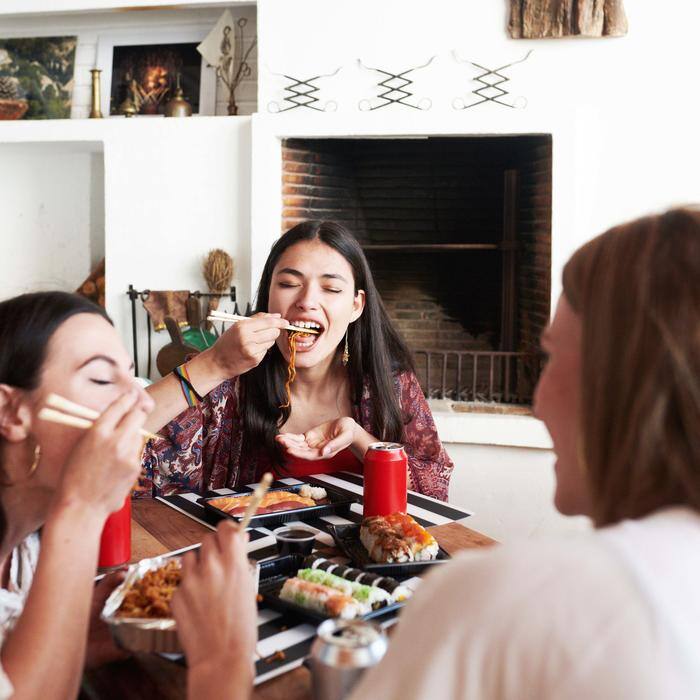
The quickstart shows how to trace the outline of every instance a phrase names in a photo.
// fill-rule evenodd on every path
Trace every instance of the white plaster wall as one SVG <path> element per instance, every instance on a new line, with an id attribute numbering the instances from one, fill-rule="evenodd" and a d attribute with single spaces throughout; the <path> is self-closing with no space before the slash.
<path id="1" fill-rule="evenodd" d="M 3 259 L 10 259 L 17 278 L 12 287 L 0 280 L 0 296 L 5 297 L 22 290 L 52 287 L 74 289 L 85 275 L 76 282 L 65 282 L 64 266 L 88 269 L 90 258 L 90 200 L 99 188 L 100 174 L 94 178 L 90 175 L 95 150 L 104 152 L 104 196 L 104 241 L 106 261 L 106 305 L 127 347 L 131 348 L 131 318 L 127 290 L 130 283 L 138 289 L 206 289 L 201 270 L 202 258 L 212 248 L 221 247 L 234 257 L 234 280 L 242 301 L 249 300 L 249 247 L 251 134 L 250 117 L 200 117 L 182 120 L 156 119 L 67 120 L 0 123 L 0 206 L 13 216 L 11 223 L 0 228 Z M 139 307 L 139 368 L 144 374 L 146 345 L 144 312 Z M 154 338 L 154 352 L 168 340 L 162 332 Z M 16 154 L 14 163 L 4 160 L 5 153 Z"/>
<path id="2" fill-rule="evenodd" d="M 114 4 L 92 0 L 88 3 L 73 2 L 47 3 L 42 0 L 44 7 L 60 14 L 31 14 L 16 16 L 2 15 L 6 11 L 18 11 L 0 3 L 0 34 L 3 38 L 35 36 L 77 36 L 74 86 L 72 96 L 71 118 L 86 118 L 90 112 L 91 92 L 91 68 L 104 68 L 97 62 L 99 39 L 117 34 L 121 37 L 120 43 L 127 43 L 125 37 L 153 34 L 153 43 L 163 43 L 168 32 L 183 30 L 193 27 L 204 27 L 203 39 L 209 26 L 213 28 L 226 6 L 222 3 L 217 7 L 181 9 L 177 11 L 167 10 L 156 10 L 145 12 L 90 12 L 69 14 L 68 11 L 85 7 L 98 9 Z M 257 108 L 257 53 L 254 49 L 250 57 L 251 75 L 243 81 L 236 92 L 240 115 L 252 114 Z M 234 19 L 245 17 L 248 21 L 245 31 L 246 48 L 257 33 L 255 7 L 229 3 Z M 226 115 L 228 96 L 225 87 L 218 83 L 216 94 L 216 115 Z M 27 12 L 36 12 L 42 2 L 27 3 Z M 103 73 L 103 81 L 107 84 L 107 76 Z"/>
<path id="3" fill-rule="evenodd" d="M 3 262 L 3 271 L 0 277 L 0 298 L 38 289 L 75 290 L 88 275 L 94 264 L 104 256 L 104 221 L 103 158 L 101 152 L 94 153 L 89 145 L 55 144 L 51 146 L 0 144 L 0 258 Z"/>
<path id="4" fill-rule="evenodd" d="M 555 485 L 553 468 L 554 454 L 549 450 L 512 447 L 445 443 L 446 450 L 456 465 L 451 479 L 449 501 L 472 510 L 474 514 L 465 524 L 502 542 L 510 542 L 522 538 L 538 538 L 546 535 L 580 531 L 590 527 L 588 519 L 581 517 L 565 517 L 557 512 L 552 501 Z"/>
<path id="5" fill-rule="evenodd" d="M 207 289 L 201 271 L 203 257 L 210 249 L 220 247 L 234 258 L 234 281 L 242 301 L 249 299 L 250 291 L 243 278 L 248 263 L 250 142 L 250 119 L 246 117 L 225 118 L 201 117 L 186 120 L 142 120 L 132 125 L 119 119 L 105 144 L 107 211 L 106 251 L 107 265 L 107 307 L 127 344 L 131 349 L 131 317 L 126 293 L 129 283 L 138 289 Z M 140 374 L 145 377 L 145 320 L 140 308 L 139 321 Z M 154 352 L 170 339 L 163 332 L 154 337 Z M 152 378 L 159 377 L 154 365 Z"/>

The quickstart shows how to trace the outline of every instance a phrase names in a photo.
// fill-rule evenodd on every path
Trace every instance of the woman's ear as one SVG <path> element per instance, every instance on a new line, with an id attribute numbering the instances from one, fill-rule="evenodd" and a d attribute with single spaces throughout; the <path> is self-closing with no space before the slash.
<path id="1" fill-rule="evenodd" d="M 359 289 L 356 293 L 354 298 L 353 305 L 353 311 L 351 315 L 350 322 L 353 322 L 358 319 L 361 315 L 364 309 L 365 305 L 365 290 Z"/>
<path id="2" fill-rule="evenodd" d="M 23 391 L 5 384 L 0 384 L 0 437 L 9 442 L 23 442 L 28 436 L 31 423 L 31 412 L 29 407 L 23 399 Z"/>

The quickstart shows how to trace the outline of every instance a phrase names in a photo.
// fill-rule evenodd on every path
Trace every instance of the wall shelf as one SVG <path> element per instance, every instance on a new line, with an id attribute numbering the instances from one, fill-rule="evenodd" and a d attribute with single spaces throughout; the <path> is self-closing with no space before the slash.
<path id="1" fill-rule="evenodd" d="M 108 0 L 3 0 L 0 12 L 0 17 L 29 17 L 37 15 L 69 13 L 83 13 L 116 12 L 155 10 L 183 10 L 232 7 L 253 6 L 257 4 L 257 0 L 190 0 L 183 2 L 176 0 L 125 0 Z"/>

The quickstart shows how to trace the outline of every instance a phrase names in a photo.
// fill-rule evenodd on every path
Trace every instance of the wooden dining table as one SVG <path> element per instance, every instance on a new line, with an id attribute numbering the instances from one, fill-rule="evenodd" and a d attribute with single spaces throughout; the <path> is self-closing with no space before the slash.
<path id="1" fill-rule="evenodd" d="M 93 700 L 121 700 L 125 698 L 137 700 L 177 700 L 186 698 L 186 666 L 154 654 L 135 654 L 128 658 L 85 673 L 81 696 Z M 157 556 L 200 542 L 212 530 L 156 500 L 142 499 L 133 502 L 132 517 L 132 561 Z M 254 687 L 252 697 L 258 700 L 308 700 L 311 696 L 310 672 L 301 666 Z M 451 555 L 465 549 L 485 547 L 494 544 L 494 540 L 465 526 L 462 520 L 429 528 L 441 547 Z"/>

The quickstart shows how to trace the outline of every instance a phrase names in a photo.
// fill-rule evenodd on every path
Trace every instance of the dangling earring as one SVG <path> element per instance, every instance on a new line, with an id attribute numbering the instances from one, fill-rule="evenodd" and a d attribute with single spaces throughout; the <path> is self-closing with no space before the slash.
<path id="1" fill-rule="evenodd" d="M 341 359 L 343 366 L 347 366 L 350 357 L 349 353 L 348 334 L 348 329 L 346 329 L 344 348 Z"/>

